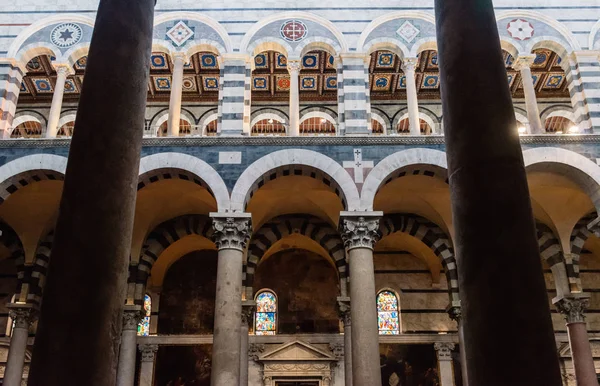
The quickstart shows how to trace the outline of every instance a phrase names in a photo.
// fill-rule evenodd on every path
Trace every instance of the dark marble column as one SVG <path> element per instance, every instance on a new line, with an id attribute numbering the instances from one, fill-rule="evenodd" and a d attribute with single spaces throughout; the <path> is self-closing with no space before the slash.
<path id="1" fill-rule="evenodd" d="M 598 382 L 595 367 L 593 356 L 587 330 L 587 326 L 585 320 L 585 312 L 589 306 L 590 294 L 578 293 L 555 299 L 553 301 L 558 310 L 565 316 L 568 332 L 571 355 L 573 362 L 576 380 L 578 386 L 598 386 Z"/>
<path id="2" fill-rule="evenodd" d="M 344 328 L 344 364 L 345 386 L 352 386 L 352 355 L 351 322 L 351 305 L 349 297 L 337 297 L 338 307 L 338 313 Z"/>
<path id="3" fill-rule="evenodd" d="M 154 0 L 101 0 L 96 18 L 71 146 L 47 279 L 33 354 L 29 382 L 29 386 L 115 385 L 132 232 L 151 52 Z"/>
<path id="4" fill-rule="evenodd" d="M 462 311 L 463 343 L 467 365 L 467 377 L 470 386 L 561 386 L 561 381 L 557 353 L 537 242 L 527 182 L 514 112 L 498 35 L 492 0 L 435 0 L 438 47 L 449 178 Z M 506 342 L 519 342 L 517 351 Z"/>
<path id="5" fill-rule="evenodd" d="M 240 386 L 248 386 L 248 378 L 249 356 L 248 357 L 249 349 L 249 328 L 253 321 L 256 304 L 254 300 L 244 300 L 242 303 L 241 324 L 240 337 Z"/>

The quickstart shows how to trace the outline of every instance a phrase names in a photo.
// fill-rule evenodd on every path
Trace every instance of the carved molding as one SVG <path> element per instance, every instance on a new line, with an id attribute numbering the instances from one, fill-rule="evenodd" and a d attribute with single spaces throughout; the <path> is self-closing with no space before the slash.
<path id="1" fill-rule="evenodd" d="M 462 310 L 460 306 L 450 306 L 447 310 L 449 317 L 458 324 L 459 324 L 462 316 Z"/>
<path id="2" fill-rule="evenodd" d="M 441 145 L 445 144 L 443 135 L 413 136 L 396 136 L 346 137 L 342 136 L 330 137 L 251 137 L 241 136 L 213 137 L 177 137 L 143 138 L 142 147 L 150 147 L 159 146 L 163 147 L 234 146 L 267 146 L 271 145 L 290 146 L 323 146 L 334 145 L 349 146 L 388 145 L 392 146 L 399 145 Z M 521 144 L 574 144 L 587 143 L 596 144 L 600 143 L 600 135 L 589 134 L 571 135 L 555 135 L 542 134 L 538 135 L 528 135 L 519 137 Z M 11 139 L 0 140 L 0 148 L 50 148 L 63 147 L 67 148 L 70 144 L 70 139 L 58 138 L 60 139 L 21 139 L 17 140 Z"/>
<path id="3" fill-rule="evenodd" d="M 248 354 L 249 358 L 255 361 L 257 361 L 262 353 L 264 353 L 265 349 L 266 348 L 264 344 L 250 344 L 248 348 Z"/>
<path id="4" fill-rule="evenodd" d="M 253 321 L 253 319 L 255 308 L 255 303 L 253 302 L 249 302 L 247 303 L 243 303 L 242 305 L 241 318 L 243 324 L 248 325 Z"/>
<path id="5" fill-rule="evenodd" d="M 345 327 L 351 326 L 351 309 L 350 298 L 348 297 L 339 297 L 337 298 L 338 308 L 338 314 L 343 323 L 344 327 Z"/>
<path id="6" fill-rule="evenodd" d="M 344 345 L 339 343 L 331 343 L 330 342 L 329 347 L 332 352 L 334 356 L 337 360 L 343 360 L 344 356 Z"/>
<path id="7" fill-rule="evenodd" d="M 435 342 L 434 347 L 437 353 L 437 357 L 439 361 L 451 361 L 452 359 L 452 351 L 455 347 L 455 343 L 439 342 L 441 343 L 436 343 Z"/>
<path id="8" fill-rule="evenodd" d="M 214 232 L 213 238 L 218 249 L 233 249 L 241 251 L 245 249 L 252 230 L 251 225 L 251 219 L 245 217 L 241 218 L 229 217 L 223 218 L 213 218 L 212 221 Z"/>
<path id="9" fill-rule="evenodd" d="M 141 361 L 144 362 L 154 362 L 155 356 L 159 346 L 155 344 L 145 344 L 143 345 L 139 345 L 139 347 L 138 348 L 141 354 Z"/>
<path id="10" fill-rule="evenodd" d="M 375 244 L 381 237 L 379 230 L 379 217 L 369 217 L 357 216 L 355 217 L 345 217 L 340 219 L 340 228 L 341 236 L 344 242 L 346 249 L 364 248 L 373 249 Z"/>

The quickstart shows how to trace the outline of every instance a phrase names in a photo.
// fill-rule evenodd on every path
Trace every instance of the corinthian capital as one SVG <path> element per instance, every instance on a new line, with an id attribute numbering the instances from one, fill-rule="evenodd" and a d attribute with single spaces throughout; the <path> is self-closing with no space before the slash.
<path id="1" fill-rule="evenodd" d="M 364 248 L 373 249 L 376 242 L 380 239 L 379 220 L 383 214 L 382 212 L 342 212 L 340 219 L 340 233 L 345 245 L 346 249 L 350 250 L 356 248 Z"/>
<path id="2" fill-rule="evenodd" d="M 567 323 L 581 323 L 585 322 L 585 311 L 588 310 L 590 298 L 588 294 L 580 293 L 582 294 L 573 294 L 552 300 L 559 311 L 561 313 L 565 316 Z"/>
<path id="3" fill-rule="evenodd" d="M 514 69 L 519 71 L 526 68 L 530 68 L 534 62 L 536 57 L 536 55 L 522 55 L 517 58 L 514 63 L 513 66 Z"/>
<path id="4" fill-rule="evenodd" d="M 299 60 L 288 60 L 287 63 L 287 68 L 290 73 L 295 72 L 299 72 L 301 68 L 301 65 Z"/>
<path id="5" fill-rule="evenodd" d="M 453 351 L 455 347 L 455 343 L 439 342 L 434 344 L 434 347 L 437 353 L 438 360 L 442 361 L 445 360 L 449 361 L 452 360 L 452 349 Z"/>
<path id="6" fill-rule="evenodd" d="M 246 213 L 225 215 L 217 213 L 211 213 L 213 229 L 214 231 L 213 238 L 218 249 L 235 249 L 241 251 L 245 249 L 252 230 L 251 225 L 251 215 Z"/>
<path id="7" fill-rule="evenodd" d="M 141 354 L 141 361 L 144 362 L 153 362 L 155 358 L 156 353 L 158 350 L 158 345 L 152 344 L 142 344 L 144 345 L 139 345 L 138 348 Z"/>
<path id="8" fill-rule="evenodd" d="M 123 330 L 137 330 L 138 325 L 141 321 L 145 315 L 140 306 L 134 306 L 130 307 L 126 306 L 123 315 Z"/>
<path id="9" fill-rule="evenodd" d="M 31 304 L 26 304 L 10 303 L 6 306 L 9 308 L 9 315 L 14 323 L 14 327 L 19 328 L 28 329 L 33 322 L 37 319 L 38 315 L 38 310 Z"/>
<path id="10" fill-rule="evenodd" d="M 418 63 L 418 58 L 414 57 L 407 57 L 403 59 L 402 64 L 402 69 L 405 73 L 410 72 L 414 72 Z"/>

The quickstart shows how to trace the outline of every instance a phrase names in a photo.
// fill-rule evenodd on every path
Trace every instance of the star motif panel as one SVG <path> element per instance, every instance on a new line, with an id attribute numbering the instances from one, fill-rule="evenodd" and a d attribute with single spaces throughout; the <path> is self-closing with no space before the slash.
<path id="1" fill-rule="evenodd" d="M 67 48 L 72 46 L 76 44 L 81 40 L 83 33 L 82 28 L 78 24 L 72 23 L 64 23 L 57 26 L 51 31 L 50 36 L 50 41 L 56 46 L 62 48 Z"/>
<path id="2" fill-rule="evenodd" d="M 167 31 L 166 35 L 167 39 L 172 41 L 175 45 L 177 47 L 183 46 L 187 41 L 193 38 L 194 34 L 194 28 L 189 27 L 185 21 L 179 21 L 172 27 Z"/>

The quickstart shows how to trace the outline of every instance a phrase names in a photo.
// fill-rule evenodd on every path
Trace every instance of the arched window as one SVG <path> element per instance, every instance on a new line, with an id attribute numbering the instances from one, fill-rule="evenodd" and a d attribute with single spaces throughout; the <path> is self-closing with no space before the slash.
<path id="1" fill-rule="evenodd" d="M 401 134 L 409 134 L 410 132 L 410 125 L 409 118 L 405 118 L 398 123 L 397 132 Z M 420 130 L 421 134 L 426 135 L 428 135 L 432 133 L 432 129 L 426 121 L 422 119 L 419 119 L 420 125 Z"/>
<path id="2" fill-rule="evenodd" d="M 314 117 L 303 120 L 299 128 L 301 135 L 309 135 L 313 134 L 316 135 L 335 135 L 336 131 L 335 125 L 331 122 L 325 118 Z"/>
<path id="3" fill-rule="evenodd" d="M 378 315 L 379 335 L 398 335 L 400 331 L 399 324 L 399 310 L 398 299 L 395 293 L 388 290 L 383 290 L 377 294 L 377 307 Z"/>
<path id="4" fill-rule="evenodd" d="M 208 136 L 216 136 L 217 134 L 217 129 L 218 121 L 215 119 L 206 124 L 205 129 L 205 135 Z"/>
<path id="5" fill-rule="evenodd" d="M 72 137 L 74 130 L 74 126 L 75 122 L 74 121 L 71 121 L 66 123 L 58 130 L 56 137 Z"/>
<path id="6" fill-rule="evenodd" d="M 372 124 L 372 134 L 377 134 L 379 135 L 384 134 L 384 128 L 382 124 L 378 121 L 374 119 L 371 120 Z"/>
<path id="7" fill-rule="evenodd" d="M 261 291 L 256 297 L 256 308 L 254 330 L 256 335 L 276 335 L 277 303 L 276 295 L 271 291 Z"/>
<path id="8" fill-rule="evenodd" d="M 38 138 L 42 136 L 42 127 L 41 123 L 33 121 L 28 121 L 22 123 L 15 128 L 11 133 L 10 138 Z"/>
<path id="9" fill-rule="evenodd" d="M 286 135 L 286 130 L 285 125 L 281 122 L 273 119 L 264 119 L 255 123 L 252 129 L 251 135 Z"/>
<path id="10" fill-rule="evenodd" d="M 151 298 L 147 293 L 144 297 L 143 310 L 145 316 L 142 320 L 138 325 L 138 329 L 137 336 L 148 336 L 150 327 L 151 307 Z"/>
<path id="11" fill-rule="evenodd" d="M 191 134 L 191 130 L 192 130 L 191 124 L 187 120 L 181 119 L 180 118 L 179 135 L 179 136 L 183 136 Z M 168 136 L 168 121 L 165 121 L 159 128 L 157 131 L 157 136 L 160 137 L 164 137 Z"/>

